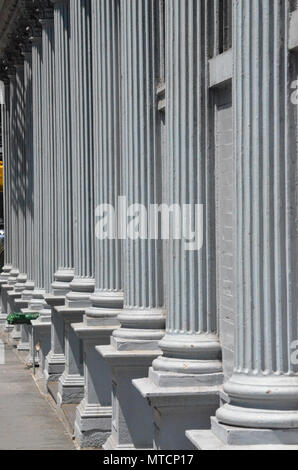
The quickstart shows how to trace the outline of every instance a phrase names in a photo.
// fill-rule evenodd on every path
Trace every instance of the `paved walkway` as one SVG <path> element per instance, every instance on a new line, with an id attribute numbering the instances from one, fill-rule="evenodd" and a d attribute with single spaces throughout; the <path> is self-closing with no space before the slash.
<path id="1" fill-rule="evenodd" d="M 39 392 L 32 378 L 31 374 L 20 361 L 12 347 L 6 346 L 5 351 L 5 365 L 0 365 L 0 450 L 74 450 L 74 446 L 69 436 L 64 429 L 63 425 L 58 418 L 48 402 Z"/>

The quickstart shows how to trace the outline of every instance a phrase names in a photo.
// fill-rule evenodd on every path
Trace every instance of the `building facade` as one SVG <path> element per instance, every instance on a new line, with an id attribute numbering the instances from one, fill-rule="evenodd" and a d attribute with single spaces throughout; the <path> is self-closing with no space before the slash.
<path id="1" fill-rule="evenodd" d="M 195 449 L 298 448 L 298 211 L 298 55 L 298 2 L 289 0 L 0 0 L 0 78 L 4 92 L 1 116 L 4 168 L 5 264 L 0 277 L 2 307 L 0 321 L 8 331 L 7 316 L 11 312 L 38 313 L 39 318 L 10 332 L 21 351 L 28 351 L 28 364 L 38 362 L 38 375 L 62 414 L 69 405 L 74 410 L 72 424 L 78 444 L 83 448 L 126 449 Z"/>

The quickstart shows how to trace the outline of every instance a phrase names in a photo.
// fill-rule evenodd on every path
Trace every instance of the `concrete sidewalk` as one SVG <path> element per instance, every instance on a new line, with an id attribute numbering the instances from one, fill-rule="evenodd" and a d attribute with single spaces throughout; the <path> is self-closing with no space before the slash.
<path id="1" fill-rule="evenodd" d="M 5 346 L 5 365 L 0 365 L 0 450 L 76 450 L 70 437 L 66 432 L 63 425 L 58 418 L 54 411 L 46 400 L 39 392 L 30 373 L 16 355 L 15 350 L 10 346 Z"/>

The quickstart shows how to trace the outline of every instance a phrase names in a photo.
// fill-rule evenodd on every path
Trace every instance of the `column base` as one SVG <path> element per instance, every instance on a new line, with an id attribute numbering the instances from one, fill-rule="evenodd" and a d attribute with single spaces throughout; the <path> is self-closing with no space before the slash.
<path id="1" fill-rule="evenodd" d="M 64 297 L 69 293 L 70 289 L 70 284 L 72 281 L 74 277 L 74 270 L 70 268 L 59 268 L 57 272 L 55 273 L 54 278 L 55 279 L 53 283 L 52 284 L 52 291 L 54 296 L 58 296 L 58 297 L 62 296 Z"/>
<path id="2" fill-rule="evenodd" d="M 72 330 L 71 328 L 71 324 L 77 322 L 82 322 L 85 309 L 83 308 L 71 308 L 66 306 L 54 307 L 56 314 L 61 315 L 65 325 L 65 370 L 59 379 L 58 386 L 57 402 L 58 406 L 65 404 L 79 404 L 84 397 L 84 377 L 81 368 L 81 362 L 84 360 L 80 357 L 82 353 L 81 348 L 80 341 Z"/>
<path id="3" fill-rule="evenodd" d="M 80 404 L 84 397 L 84 377 L 78 374 L 71 375 L 65 371 L 60 378 L 58 383 L 57 406 L 60 407 L 64 404 Z"/>
<path id="4" fill-rule="evenodd" d="M 26 352 L 30 350 L 30 346 L 29 342 L 25 343 L 26 342 L 20 342 L 17 347 L 18 352 L 19 351 Z"/>
<path id="5" fill-rule="evenodd" d="M 51 351 L 50 351 L 46 358 L 45 363 L 44 377 L 46 382 L 58 382 L 59 379 L 63 373 L 65 369 L 65 363 L 66 359 L 64 354 L 56 354 Z"/>
<path id="6" fill-rule="evenodd" d="M 112 407 L 103 407 L 100 405 L 88 404 L 84 398 L 76 409 L 75 432 L 75 437 L 78 443 L 81 448 L 101 448 L 107 440 L 111 433 Z"/>
<path id="7" fill-rule="evenodd" d="M 96 348 L 100 355 L 109 363 L 112 373 L 112 386 L 113 416 L 112 435 L 103 447 L 107 450 L 153 449 L 153 427 L 152 410 L 133 385 L 132 380 L 144 377 L 148 374 L 148 370 L 155 358 L 160 355 L 160 350 L 134 350 L 130 351 L 120 350 L 116 350 L 114 346 L 100 346 Z"/>
<path id="8" fill-rule="evenodd" d="M 210 429 L 210 417 L 214 415 L 219 406 L 220 401 L 219 394 L 223 376 L 219 373 L 214 378 L 214 374 L 200 375 L 192 375 L 155 371 L 150 367 L 148 378 L 133 381 L 134 386 L 149 403 L 153 411 L 154 427 L 154 448 L 164 450 L 189 450 L 194 449 L 190 442 L 185 435 L 185 431 L 192 428 L 206 429 Z M 206 386 L 209 381 L 212 385 Z"/>
<path id="9" fill-rule="evenodd" d="M 65 364 L 66 360 L 64 350 L 64 321 L 55 309 L 55 307 L 64 306 L 65 302 L 65 296 L 57 296 L 49 294 L 45 296 L 45 300 L 47 304 L 51 306 L 51 349 L 49 353 L 46 358 L 44 374 L 46 383 L 51 382 L 58 382 L 58 381 L 65 369 Z"/>
<path id="10" fill-rule="evenodd" d="M 35 349 L 35 343 L 33 346 L 32 336 L 33 332 L 33 328 L 32 325 L 28 325 L 28 330 L 29 348 L 29 352 L 26 361 L 27 366 L 30 367 L 33 365 L 33 357 L 35 357 L 35 365 L 39 366 L 39 358 L 38 354 Z"/>
<path id="11" fill-rule="evenodd" d="M 82 341 L 84 350 L 84 381 L 85 385 L 84 392 L 85 396 L 77 410 L 76 421 L 75 426 L 77 439 L 81 447 L 92 447 L 101 448 L 111 433 L 112 410 L 111 403 L 111 373 L 110 368 L 106 362 L 98 354 L 95 347 L 101 345 L 108 345 L 112 334 L 119 326 L 116 315 L 116 311 L 114 311 L 114 318 L 108 317 L 109 311 L 97 309 L 97 317 L 92 309 L 93 317 L 85 316 L 83 323 L 73 324 L 71 326 L 73 330 Z"/>
<path id="12" fill-rule="evenodd" d="M 21 351 L 28 351 L 30 350 L 29 339 L 29 326 L 27 325 L 21 325 L 21 338 L 20 342 L 17 347 L 18 350 Z"/>
<path id="13" fill-rule="evenodd" d="M 3 326 L 1 327 L 5 326 L 7 319 L 7 314 L 3 313 L 5 314 L 0 314 L 0 327 Z"/>
<path id="14" fill-rule="evenodd" d="M 20 341 L 21 339 L 21 325 L 15 325 L 13 328 L 12 332 L 11 330 L 11 339 L 15 341 Z"/>
<path id="15" fill-rule="evenodd" d="M 51 328 L 51 323 L 44 318 L 41 317 L 36 320 L 31 321 L 34 336 L 35 344 L 39 344 L 39 363 L 40 371 L 39 375 L 41 379 L 45 379 L 44 373 L 46 356 L 47 356 L 50 350 L 51 342 L 50 330 Z"/>
<path id="16" fill-rule="evenodd" d="M 211 430 L 206 431 L 202 430 L 190 430 L 185 433 L 187 437 L 197 450 L 238 450 L 298 450 L 298 429 L 287 430 L 275 429 L 239 428 L 221 424 L 214 416 L 211 420 Z"/>
<path id="17" fill-rule="evenodd" d="M 1 285 L 1 313 L 3 314 L 7 314 L 9 313 L 8 296 L 8 292 L 13 290 L 13 286 L 8 284 L 8 282 Z"/>
<path id="18" fill-rule="evenodd" d="M 70 308 L 84 308 L 91 307 L 91 300 L 90 298 L 95 288 L 95 280 L 91 278 L 79 278 L 75 277 L 70 284 L 71 291 L 66 295 L 66 306 Z"/>
<path id="19" fill-rule="evenodd" d="M 108 451 L 127 451 L 144 450 L 148 450 L 148 448 L 142 449 L 136 449 L 136 447 L 132 444 L 119 444 L 115 438 L 115 437 L 111 435 L 107 440 L 103 446 L 103 450 Z"/>

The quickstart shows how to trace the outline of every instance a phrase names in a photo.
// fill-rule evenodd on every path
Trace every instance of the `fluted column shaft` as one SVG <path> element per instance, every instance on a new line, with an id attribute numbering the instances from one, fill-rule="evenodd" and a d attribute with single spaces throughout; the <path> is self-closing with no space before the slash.
<path id="1" fill-rule="evenodd" d="M 33 144 L 34 166 L 34 260 L 34 278 L 36 290 L 44 288 L 43 249 L 44 235 L 43 224 L 43 171 L 42 148 L 42 105 L 41 82 L 42 48 L 41 31 L 37 30 L 32 40 L 32 73 L 33 95 Z"/>
<path id="2" fill-rule="evenodd" d="M 3 122 L 4 156 L 3 154 L 4 174 L 4 211 L 5 233 L 5 245 L 4 260 L 5 264 L 4 268 L 7 270 L 12 267 L 12 261 L 11 218 L 11 165 L 10 142 L 11 137 L 10 132 L 10 84 L 9 79 L 5 78 L 4 81 L 4 91 Z"/>
<path id="3" fill-rule="evenodd" d="M 71 281 L 73 277 L 73 233 L 72 226 L 73 222 L 72 213 L 73 201 L 70 193 L 72 186 L 72 152 L 71 129 L 71 117 L 70 88 L 71 84 L 70 67 L 70 13 L 69 0 L 54 0 L 55 59 L 55 99 L 56 144 L 55 149 L 57 166 L 56 179 L 57 209 L 57 230 L 58 234 L 57 261 L 58 270 L 55 274 L 55 280 L 59 283 L 67 283 Z M 63 285 L 55 282 L 52 288 L 63 289 Z"/>
<path id="4" fill-rule="evenodd" d="M 42 45 L 43 53 L 41 77 L 42 95 L 42 126 L 43 132 L 42 136 L 43 180 L 43 206 L 44 226 L 43 234 L 44 242 L 43 246 L 44 266 L 44 287 L 46 292 L 50 291 L 55 271 L 57 266 L 56 257 L 56 250 L 58 239 L 57 234 L 56 211 L 56 200 L 57 196 L 56 191 L 56 166 L 55 143 L 55 134 L 56 128 L 55 124 L 54 67 L 54 22 L 52 10 L 46 10 L 46 17 L 40 20 L 42 27 Z"/>
<path id="5" fill-rule="evenodd" d="M 87 309 L 83 324 L 71 325 L 83 343 L 84 355 L 84 397 L 77 409 L 75 427 L 76 439 L 82 447 L 101 446 L 106 441 L 111 429 L 111 391 L 112 383 L 110 366 L 98 354 L 95 347 L 101 345 L 109 345 L 112 331 L 119 326 L 117 317 L 123 306 L 123 296 L 121 278 L 121 240 L 105 238 L 98 231 L 103 216 L 109 211 L 108 204 L 112 211 L 117 205 L 117 199 L 120 194 L 121 152 L 121 126 L 120 74 L 119 27 L 119 0 L 91 0 L 92 34 L 92 70 L 93 92 L 94 177 L 94 193 L 95 215 L 100 218 L 96 222 L 96 233 L 94 249 L 96 288 L 90 299 L 93 305 Z"/>
<path id="6" fill-rule="evenodd" d="M 143 205 L 149 212 L 150 204 L 160 204 L 162 195 L 161 186 L 161 122 L 158 114 L 156 90 L 158 85 L 159 63 L 160 59 L 157 39 L 154 32 L 154 26 L 159 20 L 159 1 L 130 1 L 120 0 L 121 9 L 122 79 L 123 110 L 122 114 L 123 178 L 123 191 L 128 207 L 138 204 Z M 162 338 L 165 321 L 162 262 L 162 240 L 137 239 L 133 241 L 128 235 L 123 242 L 124 312 L 119 317 L 122 328 L 114 333 L 114 337 L 120 342 L 133 339 L 153 342 L 157 349 L 157 341 Z"/>
<path id="7" fill-rule="evenodd" d="M 91 22 L 90 13 L 91 9 L 90 0 L 72 0 L 70 4 L 70 19 L 71 35 L 70 46 L 71 88 L 72 132 L 73 206 L 73 231 L 75 279 L 71 285 L 73 290 L 78 289 L 93 291 L 95 282 L 89 282 L 94 276 L 94 226 L 93 177 L 93 169 L 92 112 L 92 90 L 91 67 Z"/>
<path id="8" fill-rule="evenodd" d="M 263 0 L 247 2 L 243 1 L 234 2 L 234 96 L 235 114 L 234 125 L 237 184 L 237 301 L 235 367 L 234 374 L 225 387 L 231 401 L 217 412 L 218 421 L 236 426 L 266 428 L 298 428 L 297 398 L 298 388 L 298 368 L 291 360 L 291 344 L 297 337 L 298 324 L 297 311 L 298 304 L 297 287 L 298 264 L 297 251 L 298 229 L 293 212 L 297 199 L 297 184 L 295 188 L 295 162 L 290 149 L 289 93 L 288 20 L 288 2 Z"/>
<path id="9" fill-rule="evenodd" d="M 119 137 L 121 133 L 120 94 L 120 72 L 119 29 L 119 0 L 108 1 L 106 0 L 92 3 L 92 18 L 94 26 L 92 40 L 94 89 L 93 93 L 94 107 L 94 143 L 95 207 L 106 204 L 116 208 L 121 191 L 121 154 Z M 119 239 L 112 240 L 108 239 L 102 240 L 96 239 L 95 246 L 95 267 L 96 289 L 104 291 L 121 291 L 122 286 L 121 279 L 121 243 Z"/>
<path id="10" fill-rule="evenodd" d="M 55 79 L 55 142 L 56 168 L 55 177 L 56 181 L 55 190 L 57 201 L 56 205 L 57 227 L 57 268 L 52 285 L 53 294 L 58 298 L 52 300 L 51 339 L 51 350 L 47 358 L 46 367 L 46 374 L 49 381 L 57 380 L 64 371 L 65 361 L 65 327 L 63 318 L 58 314 L 54 307 L 61 303 L 59 297 L 63 299 L 70 290 L 70 283 L 74 277 L 73 260 L 73 228 L 72 209 L 73 205 L 72 194 L 72 153 L 70 88 L 71 84 L 70 67 L 70 17 L 69 0 L 52 0 L 54 7 Z"/>
<path id="11" fill-rule="evenodd" d="M 121 190 L 121 160 L 120 137 L 121 133 L 120 64 L 119 37 L 120 6 L 118 0 L 109 1 L 105 0 L 92 1 L 92 19 L 94 26 L 92 30 L 92 47 L 93 97 L 94 107 L 93 111 L 94 143 L 94 199 L 96 214 L 102 217 L 106 212 L 97 213 L 99 209 L 104 210 L 104 204 L 116 209 Z M 95 268 L 96 292 L 92 297 L 93 307 L 107 307 L 108 303 L 114 309 L 123 305 L 121 262 L 121 241 L 117 238 L 113 240 L 109 238 L 102 239 L 98 233 L 95 242 Z"/>
<path id="12" fill-rule="evenodd" d="M 9 71 L 10 87 L 10 160 L 11 182 L 11 226 L 12 234 L 18 233 L 18 168 L 16 154 L 17 156 L 17 134 L 16 129 L 17 125 L 16 108 L 16 71 L 14 69 Z M 18 237 L 14 236 L 12 238 L 12 260 L 13 268 L 19 270 L 19 252 Z"/>
<path id="13" fill-rule="evenodd" d="M 33 147 L 33 110 L 32 79 L 32 46 L 31 50 L 24 53 L 24 77 L 25 99 L 25 145 L 26 185 L 25 189 L 26 193 L 25 201 L 26 205 L 26 240 L 27 278 L 32 281 L 34 276 L 34 265 L 35 261 L 34 256 L 34 234 L 33 230 L 34 218 L 34 170 Z"/>
<path id="14" fill-rule="evenodd" d="M 217 335 L 216 297 L 213 290 L 216 283 L 214 228 L 213 210 L 212 158 L 209 154 L 208 135 L 209 104 L 208 99 L 208 36 L 205 27 L 208 7 L 203 0 L 191 0 L 184 2 L 177 0 L 166 0 L 167 37 L 166 42 L 166 106 L 167 148 L 166 176 L 167 200 L 168 206 L 179 205 L 182 215 L 187 204 L 191 209 L 191 218 L 182 217 L 183 222 L 187 221 L 191 225 L 182 229 L 196 229 L 196 241 L 199 245 L 189 250 L 186 239 L 175 239 L 176 224 L 170 234 L 166 262 L 167 284 L 169 294 L 167 298 L 167 332 L 160 345 L 164 355 L 153 363 L 154 370 L 165 370 L 187 374 L 216 374 L 221 372 L 221 352 Z M 199 205 L 203 205 L 203 247 L 199 244 L 201 225 Z"/>
<path id="15" fill-rule="evenodd" d="M 20 61 L 16 66 L 16 118 L 15 157 L 16 161 L 18 178 L 17 181 L 17 201 L 16 201 L 18 213 L 18 230 L 17 234 L 18 242 L 18 247 L 19 263 L 18 267 L 22 275 L 26 275 L 26 259 L 27 255 L 26 244 L 26 176 L 25 153 L 25 100 L 24 77 L 24 62 L 20 57 Z"/>
<path id="16" fill-rule="evenodd" d="M 87 307 L 91 306 L 90 296 L 94 291 L 94 199 L 93 182 L 94 172 L 93 157 L 92 98 L 91 33 L 91 0 L 71 0 L 69 4 L 70 12 L 70 69 L 71 85 L 70 89 L 71 123 L 71 155 L 72 175 L 73 219 L 72 223 L 75 277 L 70 284 L 70 291 L 66 296 L 66 308 L 68 315 L 65 319 L 65 347 L 66 365 L 65 370 L 59 381 L 58 394 L 58 404 L 71 400 L 79 403 L 84 393 L 83 350 L 81 341 L 73 331 L 71 323 L 81 322 Z M 77 315 L 80 308 L 81 314 Z M 68 397 L 71 390 L 71 398 Z"/>

